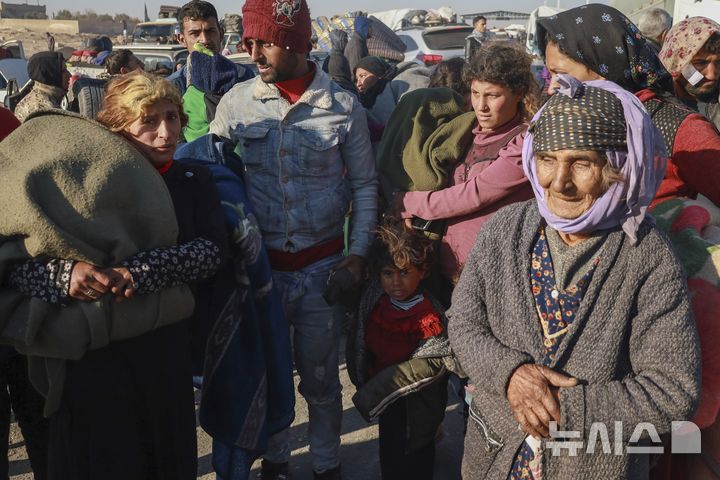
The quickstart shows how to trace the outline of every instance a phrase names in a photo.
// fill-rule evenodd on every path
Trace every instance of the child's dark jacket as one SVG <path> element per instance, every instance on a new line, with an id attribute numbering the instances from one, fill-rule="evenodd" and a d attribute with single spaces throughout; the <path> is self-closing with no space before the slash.
<path id="1" fill-rule="evenodd" d="M 375 419 L 391 404 L 399 399 L 405 398 L 407 403 L 408 451 L 425 445 L 434 438 L 439 425 L 443 420 L 447 397 L 447 381 L 449 373 L 456 370 L 455 363 L 446 333 L 447 321 L 444 315 L 444 308 L 427 292 L 423 292 L 431 301 L 442 318 L 444 329 L 442 334 L 428 339 L 421 342 L 408 360 L 384 369 L 370 379 L 367 375 L 370 355 L 365 342 L 365 333 L 372 310 L 384 293 L 379 281 L 375 280 L 369 283 L 364 290 L 357 310 L 352 321 L 347 343 L 347 369 L 351 380 L 358 389 L 352 400 L 362 416 L 368 421 Z"/>

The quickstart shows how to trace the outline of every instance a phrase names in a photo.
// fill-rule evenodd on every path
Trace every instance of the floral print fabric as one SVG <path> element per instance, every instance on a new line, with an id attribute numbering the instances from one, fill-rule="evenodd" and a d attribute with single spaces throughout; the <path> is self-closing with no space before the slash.
<path id="1" fill-rule="evenodd" d="M 134 294 L 143 294 L 155 292 L 165 288 L 183 283 L 191 283 L 205 279 L 215 274 L 221 262 L 220 249 L 211 241 L 202 238 L 198 238 L 181 245 L 158 248 L 141 252 L 122 263 L 132 274 L 136 289 Z M 24 295 L 34 297 L 53 304 L 63 304 L 67 302 L 72 269 L 75 262 L 68 260 L 52 259 L 44 262 L 29 260 L 21 264 L 9 275 L 8 284 Z"/>
<path id="2" fill-rule="evenodd" d="M 559 347 L 573 320 L 598 263 L 599 257 L 594 260 L 590 268 L 577 283 L 563 291 L 556 284 L 552 259 L 549 251 L 544 229 L 540 228 L 532 255 L 531 264 L 531 288 L 543 333 L 544 349 L 543 365 L 549 366 L 553 363 Z M 517 452 L 508 480 L 541 480 L 542 472 L 542 453 L 540 441 L 528 437 Z"/>
<path id="3" fill-rule="evenodd" d="M 683 20 L 672 27 L 667 34 L 660 52 L 659 57 L 669 72 L 681 72 L 685 67 L 705 44 L 713 34 L 720 32 L 720 25 L 714 21 L 704 17 L 692 17 Z"/>
<path id="4" fill-rule="evenodd" d="M 670 80 L 670 76 L 650 44 L 642 35 L 637 27 L 619 11 L 609 6 L 600 4 L 590 4 L 574 8 L 549 17 L 539 18 L 537 24 L 537 44 L 544 56 L 547 43 L 546 38 L 559 45 L 560 50 L 574 60 L 585 65 L 598 74 L 632 92 L 652 87 Z"/>
<path id="5" fill-rule="evenodd" d="M 75 262 L 67 260 L 52 259 L 44 262 L 30 260 L 25 262 L 9 274 L 8 283 L 24 295 L 38 298 L 49 303 L 58 304 L 68 297 L 71 273 Z"/>

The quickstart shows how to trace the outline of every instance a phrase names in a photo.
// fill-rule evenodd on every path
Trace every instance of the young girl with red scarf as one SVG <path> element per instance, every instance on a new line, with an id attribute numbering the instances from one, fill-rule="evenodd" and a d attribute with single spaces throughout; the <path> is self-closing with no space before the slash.
<path id="1" fill-rule="evenodd" d="M 371 279 L 363 294 L 348 348 L 348 370 L 358 390 L 353 399 L 359 411 L 368 421 L 379 417 L 379 450 L 382 479 L 400 478 L 431 479 L 433 475 L 435 436 L 442 421 L 447 400 L 447 377 L 453 363 L 446 335 L 445 320 L 442 307 L 420 284 L 428 274 L 433 260 L 433 247 L 430 240 L 407 229 L 401 224 L 386 223 L 378 230 L 378 239 L 370 250 L 369 260 Z"/>

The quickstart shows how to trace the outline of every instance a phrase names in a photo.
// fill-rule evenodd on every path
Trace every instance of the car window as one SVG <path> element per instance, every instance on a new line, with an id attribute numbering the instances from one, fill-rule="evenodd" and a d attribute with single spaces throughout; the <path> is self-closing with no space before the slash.
<path id="1" fill-rule="evenodd" d="M 0 89 L 2 89 L 3 90 L 7 88 L 7 81 L 5 78 L 1 73 L 0 75 Z"/>
<path id="2" fill-rule="evenodd" d="M 133 41 L 137 42 L 142 40 L 153 41 L 157 40 L 161 42 L 171 40 L 173 33 L 173 24 L 165 24 L 163 25 L 153 25 L 137 26 L 133 32 Z"/>
<path id="3" fill-rule="evenodd" d="M 457 29 L 453 29 L 430 31 L 423 32 L 423 38 L 429 49 L 436 50 L 441 50 L 460 49 L 464 48 L 466 37 L 472 32 L 472 28 L 459 28 Z"/>
<path id="4" fill-rule="evenodd" d="M 237 46 L 241 40 L 240 34 L 235 33 L 226 33 L 223 40 L 223 44 L 225 48 L 229 49 L 231 53 L 241 53 L 243 50 L 238 50 Z"/>
<path id="5" fill-rule="evenodd" d="M 402 42 L 406 45 L 406 51 L 409 51 L 418 49 L 418 45 L 417 44 L 410 36 L 406 35 L 398 35 L 398 36 Z"/>
<path id="6" fill-rule="evenodd" d="M 176 63 L 170 57 L 149 53 L 135 53 L 136 56 L 144 63 L 146 72 L 166 76 L 174 72 Z"/>
<path id="7" fill-rule="evenodd" d="M 256 75 L 260 74 L 259 73 L 257 66 L 251 59 L 250 55 L 241 53 L 241 54 L 234 56 L 230 57 L 230 60 L 237 64 L 239 64 L 249 69 Z"/>

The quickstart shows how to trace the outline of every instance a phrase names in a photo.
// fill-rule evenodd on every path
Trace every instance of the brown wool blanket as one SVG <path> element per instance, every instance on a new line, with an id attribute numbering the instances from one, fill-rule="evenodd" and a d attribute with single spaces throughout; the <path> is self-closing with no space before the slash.
<path id="1" fill-rule="evenodd" d="M 178 230 L 171 198 L 161 177 L 149 163 L 129 142 L 95 122 L 73 114 L 57 110 L 34 115 L 0 144 L 0 276 L 3 280 L 19 263 L 29 259 L 55 258 L 81 260 L 102 267 L 115 265 L 140 251 L 175 244 Z M 65 360 L 80 360 L 88 350 L 102 348 L 110 342 L 135 337 L 189 317 L 194 307 L 192 295 L 187 286 L 169 288 L 154 294 L 142 295 L 118 304 L 108 294 L 92 304 L 70 300 L 66 306 L 53 305 L 38 299 L 25 297 L 4 284 L 0 291 L 0 342 L 11 345 L 29 357 L 31 381 L 47 397 L 46 416 L 57 408 L 62 388 Z"/>

